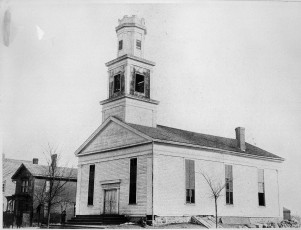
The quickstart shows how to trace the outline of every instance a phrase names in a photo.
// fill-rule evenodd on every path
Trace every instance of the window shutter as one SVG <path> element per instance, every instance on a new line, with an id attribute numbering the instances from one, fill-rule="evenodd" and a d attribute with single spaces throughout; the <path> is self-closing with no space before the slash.
<path id="1" fill-rule="evenodd" d="M 225 165 L 225 175 L 226 179 L 228 179 L 232 180 L 233 178 L 232 169 L 232 165 Z"/>
<path id="2" fill-rule="evenodd" d="M 134 91 L 135 81 L 136 72 L 134 67 L 131 72 L 132 73 L 131 76 L 130 93 L 132 95 L 134 95 Z"/>
<path id="3" fill-rule="evenodd" d="M 264 170 L 262 169 L 258 169 L 258 182 L 259 182 L 263 183 L 264 181 Z"/>
<path id="4" fill-rule="evenodd" d="M 146 70 L 148 71 L 144 74 L 145 76 L 145 96 L 148 98 L 150 98 L 150 70 Z"/>
<path id="5" fill-rule="evenodd" d="M 190 180 L 189 171 L 190 169 L 189 164 L 189 160 L 185 160 L 185 167 L 186 181 L 186 189 L 190 188 Z"/>
<path id="6" fill-rule="evenodd" d="M 192 160 L 185 160 L 185 164 L 186 178 L 186 189 L 195 189 L 195 162 Z"/>
<path id="7" fill-rule="evenodd" d="M 190 163 L 190 187 L 191 189 L 195 189 L 195 162 L 191 160 Z"/>
<path id="8" fill-rule="evenodd" d="M 124 94 L 125 90 L 125 83 L 124 72 L 121 72 L 120 74 L 121 88 L 121 94 Z"/>
<path id="9" fill-rule="evenodd" d="M 112 97 L 113 93 L 113 89 L 114 91 L 113 87 L 114 81 L 113 83 L 114 80 L 113 73 L 114 72 L 110 71 L 109 84 L 109 98 Z"/>

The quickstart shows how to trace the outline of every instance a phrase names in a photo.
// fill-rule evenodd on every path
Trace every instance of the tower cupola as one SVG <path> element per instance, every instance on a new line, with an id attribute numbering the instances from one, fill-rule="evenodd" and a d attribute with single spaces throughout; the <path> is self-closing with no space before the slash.
<path id="1" fill-rule="evenodd" d="M 103 106 L 102 111 L 102 118 L 104 122 L 109 116 L 114 116 L 126 122 L 152 127 L 156 127 L 156 114 L 158 101 L 151 99 L 151 81 L 153 72 L 154 62 L 144 59 L 144 53 L 146 29 L 145 20 L 134 15 L 130 17 L 126 16 L 119 20 L 118 19 L 119 24 L 116 28 L 117 38 L 117 58 L 106 63 L 108 70 L 108 99 L 102 101 L 99 103 Z"/>
<path id="2" fill-rule="evenodd" d="M 135 15 L 131 16 L 132 17 L 124 16 L 122 19 L 118 20 L 119 24 L 116 28 L 117 38 L 118 36 L 118 41 L 117 48 L 118 52 L 117 56 L 119 57 L 126 54 L 131 55 L 133 55 L 142 58 L 144 57 L 144 44 L 146 32 L 145 21 L 143 18 L 139 18 Z"/>

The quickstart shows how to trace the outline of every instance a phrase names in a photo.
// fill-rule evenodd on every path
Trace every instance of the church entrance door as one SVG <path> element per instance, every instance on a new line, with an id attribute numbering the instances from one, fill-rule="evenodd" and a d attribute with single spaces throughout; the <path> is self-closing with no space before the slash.
<path id="1" fill-rule="evenodd" d="M 118 204 L 117 193 L 117 189 L 112 189 L 108 190 L 105 190 L 104 205 L 104 214 L 118 214 Z"/>

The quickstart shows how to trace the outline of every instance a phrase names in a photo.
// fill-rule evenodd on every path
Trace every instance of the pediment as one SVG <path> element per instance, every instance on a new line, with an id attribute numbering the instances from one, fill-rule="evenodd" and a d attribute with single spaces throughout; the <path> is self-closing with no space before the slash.
<path id="1" fill-rule="evenodd" d="M 149 140 L 148 138 L 136 132 L 129 127 L 129 128 L 123 123 L 119 122 L 115 122 L 111 117 L 111 120 L 98 129 L 86 142 L 77 152 L 77 154 L 82 154 L 89 153 L 98 152 L 106 150 L 118 148 L 120 147 L 133 145 L 145 142 Z"/>

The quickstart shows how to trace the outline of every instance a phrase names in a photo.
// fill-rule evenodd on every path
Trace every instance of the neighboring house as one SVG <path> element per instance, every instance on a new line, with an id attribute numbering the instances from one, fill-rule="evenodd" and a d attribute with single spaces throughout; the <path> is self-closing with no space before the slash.
<path id="1" fill-rule="evenodd" d="M 50 177 L 49 170 L 49 166 L 33 164 L 23 163 L 16 171 L 12 177 L 12 179 L 16 184 L 15 194 L 12 196 L 14 203 L 14 212 L 15 216 L 21 215 L 23 218 L 23 226 L 30 226 L 34 222 L 43 222 L 47 216 L 47 205 L 44 198 L 49 190 Z M 64 190 L 58 194 L 56 199 L 60 202 L 51 208 L 51 222 L 60 222 L 61 215 L 62 211 L 66 211 L 66 218 L 69 219 L 74 216 L 75 212 L 76 189 L 77 175 L 77 170 L 72 168 L 60 167 L 56 167 L 56 175 L 54 179 L 56 183 L 66 183 L 64 186 Z"/>
<path id="2" fill-rule="evenodd" d="M 145 217 L 154 223 L 183 222 L 188 222 L 193 215 L 215 215 L 214 208 L 214 202 L 210 197 L 210 190 L 200 172 L 204 172 L 217 181 L 227 184 L 218 203 L 218 215 L 225 218 L 247 219 L 251 222 L 276 220 L 281 219 L 282 209 L 279 191 L 279 169 L 284 159 L 255 146 L 245 142 L 245 129 L 241 127 L 236 128 L 236 138 L 228 138 L 209 135 L 158 125 L 156 121 L 156 108 L 159 102 L 151 99 L 151 89 L 150 85 L 154 63 L 144 59 L 144 39 L 146 32 L 145 21 L 134 16 L 130 17 L 125 16 L 116 28 L 118 39 L 118 57 L 107 63 L 109 84 L 108 89 L 108 99 L 101 102 L 103 106 L 102 114 L 103 122 L 100 126 L 82 145 L 75 153 L 78 158 L 77 215 L 123 214 L 133 218 Z"/>
<path id="3" fill-rule="evenodd" d="M 11 197 L 15 192 L 15 184 L 12 180 L 11 178 L 12 176 L 20 166 L 23 162 L 24 163 L 30 164 L 32 162 L 30 161 L 5 158 L 5 156 L 3 153 L 2 160 L 2 181 L 3 207 L 3 211 L 13 211 L 13 209 Z M 38 163 L 38 159 L 34 157 L 33 162 L 34 163 Z"/>

